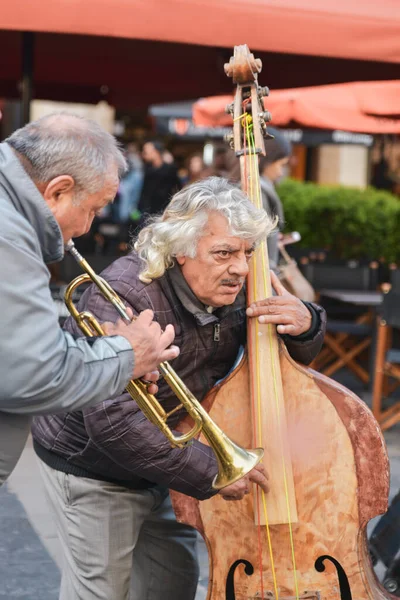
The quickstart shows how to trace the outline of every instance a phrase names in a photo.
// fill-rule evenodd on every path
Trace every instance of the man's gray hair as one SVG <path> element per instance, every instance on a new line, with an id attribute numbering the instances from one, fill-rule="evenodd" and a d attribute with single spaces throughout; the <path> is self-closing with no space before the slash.
<path id="1" fill-rule="evenodd" d="M 264 209 L 255 207 L 244 193 L 225 179 L 217 177 L 212 177 L 195 183 L 175 194 L 163 214 L 152 219 L 151 223 L 140 232 L 134 247 L 145 264 L 145 268 L 140 274 L 140 279 L 144 282 L 149 282 L 156 278 L 161 277 L 169 267 L 174 265 L 174 257 L 181 255 L 193 258 L 196 256 L 197 244 L 207 224 L 209 213 L 216 211 L 226 217 L 232 235 L 251 242 L 257 244 L 266 238 L 276 225 L 276 220 L 271 219 Z"/>
<path id="2" fill-rule="evenodd" d="M 115 138 L 94 121 L 64 112 L 51 114 L 28 124 L 15 132 L 5 140 L 11 147 L 26 159 L 24 165 L 34 182 L 45 183 L 61 175 L 69 175 L 74 179 L 77 196 L 96 193 L 102 188 L 110 174 L 110 169 L 117 167 L 119 178 L 127 170 L 127 164 Z"/>

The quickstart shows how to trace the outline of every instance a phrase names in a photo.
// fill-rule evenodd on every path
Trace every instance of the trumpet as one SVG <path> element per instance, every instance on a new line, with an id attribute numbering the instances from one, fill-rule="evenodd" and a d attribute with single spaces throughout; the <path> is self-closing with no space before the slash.
<path id="1" fill-rule="evenodd" d="M 173 447 L 183 448 L 202 432 L 214 452 L 218 466 L 218 472 L 213 481 L 213 488 L 219 490 L 239 480 L 254 468 L 262 459 L 265 451 L 261 448 L 247 450 L 236 444 L 222 431 L 176 373 L 167 362 L 162 362 L 158 368 L 164 378 L 181 403 L 168 413 L 164 409 L 154 395 L 148 393 L 146 385 L 141 379 L 129 381 L 125 389 L 135 401 L 149 421 L 156 425 L 169 441 Z M 74 303 L 72 297 L 75 290 L 81 285 L 92 281 L 98 288 L 102 294 L 115 308 L 122 319 L 128 323 L 132 321 L 122 300 L 105 280 L 97 275 L 88 263 L 77 250 L 71 240 L 64 247 L 79 264 L 85 273 L 75 278 L 67 287 L 65 293 L 65 303 L 69 311 L 84 334 L 89 338 L 95 335 L 104 336 L 105 332 L 93 314 L 87 311 L 79 312 Z M 183 407 L 194 421 L 191 430 L 176 437 L 167 424 L 168 418 Z"/>

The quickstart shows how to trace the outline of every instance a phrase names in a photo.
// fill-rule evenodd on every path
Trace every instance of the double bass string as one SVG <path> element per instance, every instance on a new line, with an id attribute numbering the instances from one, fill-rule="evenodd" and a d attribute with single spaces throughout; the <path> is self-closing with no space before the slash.
<path id="1" fill-rule="evenodd" d="M 266 528 L 267 539 L 271 564 L 271 570 L 273 581 L 275 596 L 275 600 L 278 600 L 279 596 L 278 588 L 272 544 L 267 507 L 265 500 L 265 495 L 261 489 L 261 497 L 263 506 Z M 243 137 L 244 143 L 244 160 L 245 170 L 247 170 L 247 156 L 250 156 L 251 148 L 250 128 L 252 120 L 249 114 L 245 113 L 242 123 L 245 133 Z M 258 487 L 256 488 L 257 500 L 258 526 L 259 554 L 261 593 L 261 597 L 264 597 L 263 582 L 262 553 L 263 553 L 261 537 L 260 510 L 260 491 Z M 254 403 L 254 393 L 253 396 L 253 413 L 255 417 L 258 411 L 258 422 L 261 423 L 261 384 L 259 375 L 260 361 L 256 359 L 257 378 L 256 376 L 257 392 L 257 412 Z M 252 167 L 254 171 L 254 162 L 249 161 L 250 198 L 253 202 L 253 181 L 258 181 L 252 174 Z M 256 443 L 262 446 L 261 433 L 261 427 L 258 427 L 258 436 L 257 431 L 256 423 L 254 418 L 255 441 L 257 437 Z M 253 285 L 254 287 L 253 294 L 255 299 L 256 293 L 256 270 L 254 269 Z M 256 339 L 258 340 L 259 331 L 258 324 L 256 320 Z M 258 342 L 256 342 L 256 354 L 258 354 Z M 246 186 L 249 183 L 246 177 Z M 249 153 L 247 155 L 247 147 Z"/>
<path id="2" fill-rule="evenodd" d="M 286 469 L 284 457 L 282 437 L 281 438 L 281 451 L 282 461 L 286 503 L 288 518 L 289 535 L 293 569 L 294 582 L 296 594 L 296 600 L 299 600 L 299 592 L 297 574 L 296 561 L 291 516 Z M 262 208 L 260 189 L 258 163 L 258 158 L 255 151 L 254 133 L 252 132 L 251 138 L 253 150 L 254 162 L 254 169 L 257 183 L 256 187 L 258 198 L 258 207 Z M 278 418 L 278 423 L 280 426 L 280 411 L 281 407 L 278 399 L 277 382 L 276 365 L 273 359 L 271 365 L 273 378 L 275 399 Z M 267 267 L 265 263 L 265 253 L 262 252 L 264 293 L 266 298 L 268 293 L 268 287 L 266 277 Z M 271 352 L 271 356 L 273 356 L 272 351 L 273 342 L 272 335 L 272 325 L 268 325 L 268 329 L 269 343 Z M 263 494 L 263 501 L 266 506 L 266 500 L 264 492 Z M 266 241 L 263 241 L 264 246 L 266 246 Z M 256 343 L 258 346 L 258 339 Z"/>
<path id="3" fill-rule="evenodd" d="M 258 159 L 256 152 L 252 119 L 249 114 L 244 120 L 246 124 L 246 129 L 247 147 L 249 148 L 250 164 L 250 178 L 251 186 L 250 191 L 253 202 L 253 180 L 255 184 L 256 196 L 256 203 L 257 208 L 262 208 L 259 180 Z M 283 475 L 288 519 L 289 533 L 295 589 L 296 593 L 296 600 L 299 600 L 299 592 L 297 574 L 295 553 L 287 480 L 287 476 L 284 458 L 283 443 L 281 449 L 283 468 Z M 268 519 L 265 493 L 261 489 L 261 494 L 263 503 L 271 562 L 275 594 L 277 599 L 279 598 L 273 556 Z M 259 329 L 257 320 L 256 325 L 256 339 L 255 343 L 257 359 L 257 377 L 258 391 L 257 395 L 258 401 L 258 415 L 259 423 L 261 422 L 260 385 L 260 379 L 258 375 L 259 363 Z M 280 404 L 278 400 L 277 377 L 275 361 L 272 359 L 271 364 L 272 375 L 278 420 L 280 423 Z M 264 245 L 261 252 L 264 294 L 266 298 L 268 295 L 268 286 L 266 278 L 267 267 L 265 261 L 265 241 L 263 241 L 261 247 Z M 271 354 L 273 356 L 272 350 L 273 346 L 272 327 L 268 324 L 268 336 Z M 255 291 L 257 272 L 255 268 L 253 282 Z M 257 442 L 262 445 L 262 439 Z"/>
<path id="4" fill-rule="evenodd" d="M 299 600 L 299 595 L 295 553 L 289 499 L 287 480 L 287 476 L 284 458 L 283 445 L 281 436 L 281 450 L 286 503 L 288 518 L 289 533 L 293 570 L 295 590 L 296 590 L 296 600 Z M 257 207 L 262 209 L 262 204 L 260 190 L 258 162 L 258 158 L 256 152 L 253 128 L 250 131 L 250 139 L 252 150 L 254 177 L 255 177 L 257 194 Z M 277 379 L 275 360 L 271 360 L 271 365 L 274 390 L 278 420 L 278 424 L 280 427 L 280 404 L 278 400 Z M 267 267 L 265 263 L 265 252 L 261 252 L 263 268 L 262 270 L 263 276 L 264 295 L 267 297 L 269 287 L 266 278 Z M 272 325 L 268 325 L 268 334 L 271 356 L 273 356 L 272 349 L 273 345 L 272 330 Z M 266 509 L 266 500 L 265 493 L 262 492 L 263 503 Z M 257 353 L 259 352 L 258 335 L 256 341 Z M 262 241 L 262 246 L 264 243 L 264 250 L 266 245 L 266 241 Z"/>
<path id="5" fill-rule="evenodd" d="M 258 487 L 256 487 L 257 519 L 258 523 L 257 526 L 258 554 L 260 578 L 261 597 L 264 598 L 263 575 L 263 556 L 261 530 L 261 517 L 260 496 Z M 247 139 L 247 135 L 243 135 L 244 156 L 244 160 L 243 164 L 246 193 L 248 193 L 248 186 L 249 182 L 247 176 L 247 161 L 246 157 L 247 145 L 246 143 Z M 251 378 L 250 383 L 252 390 L 251 398 L 252 404 L 252 411 L 255 418 L 256 413 L 255 400 L 256 394 L 254 388 L 254 382 Z M 269 547 L 270 555 L 272 558 L 271 562 L 273 567 L 273 573 L 275 573 L 272 551 L 271 538 L 270 540 L 269 530 L 267 530 L 267 536 Z M 253 434 L 254 440 L 257 444 L 257 431 L 256 420 L 254 417 L 253 422 Z M 240 117 L 243 130 L 245 128 L 247 113 L 243 113 Z M 257 376 L 258 389 L 260 385 L 260 378 Z M 257 394 L 257 398 L 260 399 L 259 388 Z M 268 516 L 266 513 L 266 522 L 268 522 Z M 276 588 L 276 579 L 275 581 L 275 590 Z"/>
<path id="6" fill-rule="evenodd" d="M 255 488 L 257 508 L 257 518 L 258 522 L 257 527 L 258 553 L 258 557 L 260 577 L 261 597 L 264 598 L 263 577 L 263 557 L 261 533 L 261 522 L 260 517 L 261 513 L 260 498 L 258 487 Z M 252 392 L 251 396 L 253 419 L 253 433 L 254 441 L 257 441 L 257 435 L 255 398 L 260 398 L 259 389 L 257 395 L 254 386 L 254 381 L 251 377 L 250 382 Z M 248 166 L 246 157 L 247 155 L 247 136 L 243 135 L 244 158 L 243 165 L 243 171 L 244 185 L 246 193 L 249 194 L 249 189 Z M 233 120 L 241 120 L 241 125 L 245 130 L 246 119 L 248 115 L 247 113 L 244 113 Z M 270 552 L 271 557 L 272 555 L 271 540 L 267 529 L 267 535 Z M 255 380 L 259 383 L 259 377 Z M 268 517 L 266 514 L 266 522 L 268 521 Z M 273 574 L 275 571 L 274 566 L 273 568 Z M 273 556 L 272 558 L 272 565 L 273 563 Z"/>

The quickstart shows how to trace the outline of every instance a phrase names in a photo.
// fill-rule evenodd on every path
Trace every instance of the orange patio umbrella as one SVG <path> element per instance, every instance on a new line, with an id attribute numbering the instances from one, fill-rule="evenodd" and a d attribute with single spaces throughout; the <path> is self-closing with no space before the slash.
<path id="1" fill-rule="evenodd" d="M 400 63 L 400 14 L 398 0 L 382 0 L 378 2 L 354 0 L 41 0 L 14 0 L 1 2 L 0 29 L 11 30 L 110 36 L 125 38 L 226 47 L 247 43 L 252 51 L 266 51 Z"/>
<path id="2" fill-rule="evenodd" d="M 394 81 L 360 82 L 270 91 L 270 96 L 264 99 L 264 105 L 272 115 L 272 124 L 280 127 L 291 126 L 369 133 L 375 134 L 400 133 L 400 80 Z M 231 117 L 225 111 L 226 105 L 233 101 L 231 96 L 216 96 L 198 100 L 193 107 L 193 120 L 197 126 L 219 127 L 231 125 Z"/>
<path id="3" fill-rule="evenodd" d="M 232 54 L 233 46 L 246 43 L 255 54 L 263 60 L 265 80 L 275 89 L 358 80 L 387 80 L 400 78 L 400 19 L 399 0 L 382 0 L 378 2 L 355 0 L 12 0 L 3 0 L 0 13 L 0 45 L 2 49 L 0 64 L 0 97 L 12 98 L 20 96 L 21 65 L 31 57 L 31 68 L 24 71 L 29 93 L 35 98 L 96 103 L 102 99 L 121 109 L 145 107 L 152 103 L 185 100 L 213 94 L 230 93 L 232 83 L 223 75 L 223 65 Z"/>

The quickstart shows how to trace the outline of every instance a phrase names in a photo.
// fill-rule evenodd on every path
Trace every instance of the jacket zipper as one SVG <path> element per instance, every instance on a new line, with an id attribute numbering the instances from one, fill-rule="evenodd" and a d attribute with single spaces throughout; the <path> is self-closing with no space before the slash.
<path id="1" fill-rule="evenodd" d="M 211 362 L 217 351 L 218 347 L 218 343 L 220 340 L 220 331 L 221 327 L 219 322 L 213 325 L 213 341 L 216 342 L 208 360 L 208 362 Z M 208 386 L 208 381 L 206 375 L 202 371 L 201 376 L 203 383 L 203 399 L 210 390 Z"/>

